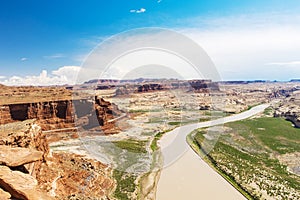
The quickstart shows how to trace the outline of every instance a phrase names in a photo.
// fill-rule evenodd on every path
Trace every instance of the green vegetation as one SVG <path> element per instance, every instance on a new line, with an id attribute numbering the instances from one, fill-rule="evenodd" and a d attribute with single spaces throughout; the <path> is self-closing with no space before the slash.
<path id="1" fill-rule="evenodd" d="M 262 189 L 266 191 L 268 196 L 277 199 L 300 199 L 300 177 L 289 172 L 286 165 L 279 161 L 278 156 L 300 152 L 300 129 L 293 128 L 290 122 L 280 118 L 269 118 L 265 117 L 263 118 L 250 119 L 226 124 L 226 132 L 221 135 L 213 150 L 205 157 L 205 145 L 204 134 L 206 134 L 206 129 L 200 129 L 190 134 L 187 139 L 192 148 L 212 166 L 229 182 L 234 186 L 245 196 L 249 199 L 257 199 L 266 198 L 265 194 L 261 193 Z M 264 111 L 269 113 L 269 110 Z"/>
<path id="2" fill-rule="evenodd" d="M 199 121 L 197 122 L 204 122 L 212 120 L 212 118 L 199 118 Z"/>
<path id="3" fill-rule="evenodd" d="M 150 110 L 142 109 L 138 109 L 136 110 L 130 110 L 127 112 L 132 113 L 139 113 L 154 112 L 161 112 L 161 110 L 157 109 Z"/>
<path id="4" fill-rule="evenodd" d="M 149 142 L 147 141 L 138 140 L 130 139 L 125 140 L 115 141 L 100 144 L 105 149 L 107 154 L 111 155 L 115 162 L 118 167 L 113 170 L 113 176 L 117 183 L 116 188 L 113 194 L 113 196 L 117 199 L 127 200 L 134 199 L 133 197 L 135 196 L 137 185 L 135 181 L 138 177 L 138 174 L 127 172 L 127 168 L 128 169 L 138 163 L 143 159 L 147 152 L 146 148 Z"/>
<path id="5" fill-rule="evenodd" d="M 265 109 L 263 113 L 266 115 L 272 115 L 274 111 L 273 108 L 269 107 Z"/>
<path id="6" fill-rule="evenodd" d="M 130 140 L 113 141 L 112 143 L 116 146 L 122 149 L 124 149 L 130 152 L 135 153 L 146 153 L 146 147 L 147 141 L 133 140 L 128 139 Z"/>
<path id="7" fill-rule="evenodd" d="M 157 150 L 158 150 L 159 147 L 158 147 L 157 143 L 165 133 L 170 131 L 172 130 L 165 130 L 167 131 L 160 132 L 155 135 L 150 145 L 150 147 L 153 152 Z"/>
<path id="8" fill-rule="evenodd" d="M 174 126 L 181 125 L 183 123 L 180 121 L 174 121 L 172 122 L 168 122 L 168 124 Z"/>
<path id="9" fill-rule="evenodd" d="M 149 110 L 145 110 L 140 109 L 136 110 L 130 110 L 127 112 L 132 113 L 144 113 L 149 112 Z"/>
<path id="10" fill-rule="evenodd" d="M 136 187 L 135 183 L 133 182 L 136 180 L 137 176 L 132 175 L 132 174 L 117 170 L 114 170 L 113 172 L 113 176 L 114 178 L 117 182 L 116 191 L 115 189 L 114 195 L 117 199 L 124 200 L 130 200 L 131 198 L 131 194 L 135 191 Z"/>
<path id="11" fill-rule="evenodd" d="M 184 125 L 194 123 L 203 122 L 213 120 L 210 118 L 199 118 L 198 120 L 194 120 L 178 121 L 174 121 L 168 122 L 169 125 L 176 126 Z"/>
<path id="12" fill-rule="evenodd" d="M 164 118 L 156 118 L 154 117 L 150 119 L 147 123 L 163 123 L 167 120 Z"/>
<path id="13" fill-rule="evenodd" d="M 146 147 L 149 143 L 147 141 L 143 141 L 128 139 L 130 140 L 114 141 L 112 142 L 115 146 L 121 149 L 128 150 L 126 151 L 137 154 L 127 154 L 126 157 L 122 163 L 122 170 L 113 170 L 113 176 L 117 182 L 117 185 L 113 195 L 116 199 L 120 199 L 125 200 L 134 199 L 133 196 L 135 193 L 139 196 L 141 196 L 141 191 L 143 191 L 142 184 L 142 180 L 146 179 L 152 173 L 156 173 L 151 170 L 155 170 L 157 166 L 160 162 L 160 152 L 156 152 L 151 155 L 153 159 L 151 164 L 150 171 L 141 176 L 138 185 L 135 181 L 137 180 L 138 176 L 124 171 L 133 164 L 138 162 L 139 157 L 138 154 L 141 153 L 147 153 Z M 158 148 L 157 142 L 164 134 L 170 130 L 160 132 L 155 135 L 150 145 L 152 151 L 156 151 L 159 147 Z"/>
<path id="14" fill-rule="evenodd" d="M 269 118 L 265 117 L 267 118 L 263 118 L 241 121 L 228 124 L 228 127 L 232 128 L 234 132 L 249 140 L 253 139 L 258 142 L 251 142 L 251 145 L 255 145 L 256 148 L 264 148 L 266 152 L 272 153 L 276 153 L 283 154 L 293 152 L 300 152 L 300 129 L 293 128 L 291 123 L 281 118 Z"/>

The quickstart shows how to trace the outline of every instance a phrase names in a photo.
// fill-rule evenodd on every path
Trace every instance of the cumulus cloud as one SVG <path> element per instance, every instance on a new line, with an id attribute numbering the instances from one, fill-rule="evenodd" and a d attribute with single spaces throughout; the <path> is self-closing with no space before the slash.
<path id="1" fill-rule="evenodd" d="M 136 10 L 134 9 L 130 10 L 131 13 L 137 13 L 138 14 L 146 12 L 146 9 L 145 8 L 141 8 Z"/>
<path id="2" fill-rule="evenodd" d="M 28 60 L 28 58 L 24 57 L 23 57 L 19 60 L 24 61 Z"/>
<path id="3" fill-rule="evenodd" d="M 1 84 L 18 86 L 23 85 L 41 86 L 54 85 L 60 85 L 69 84 L 71 85 L 76 83 L 76 81 L 77 75 L 80 70 L 80 66 L 63 66 L 58 69 L 53 71 L 49 74 L 46 70 L 42 70 L 42 72 L 38 75 L 34 75 L 22 77 L 18 76 L 13 76 L 1 81 L 0 82 Z"/>
<path id="4" fill-rule="evenodd" d="M 1 76 L 0 74 L 0 79 L 3 79 L 7 77 L 5 76 Z"/>
<path id="5" fill-rule="evenodd" d="M 62 67 L 57 70 L 52 71 L 52 73 L 55 77 L 56 76 L 63 78 L 65 80 L 70 81 L 74 83 L 76 80 L 78 74 L 81 68 L 77 66 L 65 66 L 63 67 Z"/>

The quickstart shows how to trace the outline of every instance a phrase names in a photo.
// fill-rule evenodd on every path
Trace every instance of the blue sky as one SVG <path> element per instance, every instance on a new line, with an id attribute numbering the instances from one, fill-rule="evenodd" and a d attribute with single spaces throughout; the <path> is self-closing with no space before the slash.
<path id="1" fill-rule="evenodd" d="M 115 0 L 105 1 L 99 0 L 81 1 L 77 0 L 63 1 L 54 0 L 50 1 L 30 0 L 23 1 L 15 0 L 1 1 L 0 10 L 0 61 L 2 81 L 12 76 L 22 77 L 27 76 L 38 76 L 43 70 L 47 70 L 48 74 L 53 75 L 53 72 L 64 66 L 80 66 L 84 57 L 104 38 L 120 32 L 135 28 L 154 26 L 174 29 L 183 32 L 203 45 L 204 49 L 212 53 L 212 60 L 216 59 L 216 64 L 219 68 L 224 79 L 253 79 L 257 78 L 268 79 L 273 77 L 249 75 L 245 76 L 240 72 L 232 76 L 228 75 L 233 70 L 222 66 L 235 64 L 223 62 L 215 48 L 220 48 L 208 41 L 216 38 L 206 37 L 225 33 L 236 34 L 240 31 L 251 31 L 251 28 L 256 27 L 270 25 L 269 30 L 275 30 L 282 38 L 285 33 L 280 32 L 279 26 L 288 24 L 287 32 L 293 32 L 299 24 L 298 16 L 300 5 L 299 1 L 290 1 L 270 0 L 264 1 L 254 0 L 250 1 L 232 0 L 205 1 L 199 0 L 172 1 L 168 0 Z M 273 64 L 276 69 L 275 74 L 279 73 L 277 68 L 285 64 L 299 67 L 297 63 L 300 59 L 294 49 L 287 53 L 290 57 L 286 55 L 281 59 L 267 59 L 265 65 L 269 66 Z M 287 74 L 283 79 L 297 77 L 291 77 Z M 245 70 L 252 71 L 251 66 Z M 274 80 L 280 77 L 274 76 Z M 282 41 L 287 43 L 291 41 Z"/>

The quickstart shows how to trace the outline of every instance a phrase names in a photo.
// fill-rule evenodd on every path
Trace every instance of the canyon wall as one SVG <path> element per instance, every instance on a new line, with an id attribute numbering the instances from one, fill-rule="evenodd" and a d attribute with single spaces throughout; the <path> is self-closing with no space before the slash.
<path id="1" fill-rule="evenodd" d="M 73 127 L 74 121 L 73 108 L 71 100 L 61 100 L 59 101 L 54 101 L 31 103 L 24 103 L 4 105 L 0 105 L 0 124 L 4 124 L 17 121 L 23 121 L 29 119 L 37 119 L 43 130 L 47 130 L 63 128 Z"/>
<path id="2" fill-rule="evenodd" d="M 136 84 L 128 84 L 112 85 L 98 86 L 97 88 L 98 90 L 105 89 L 109 89 L 116 88 L 116 95 L 127 95 L 133 93 L 153 92 L 157 91 L 166 90 L 171 90 L 180 89 L 184 90 L 188 92 L 203 93 L 208 93 L 214 91 L 219 91 L 219 87 L 218 83 L 213 82 L 209 80 L 195 80 L 183 81 L 176 80 L 172 81 L 150 82 L 144 82 Z"/>
<path id="3" fill-rule="evenodd" d="M 49 130 L 69 128 L 75 127 L 75 120 L 76 118 L 79 123 L 76 125 L 83 126 L 87 128 L 99 127 L 100 126 L 104 129 L 108 129 L 114 125 L 114 119 L 118 117 L 124 113 L 119 110 L 117 106 L 101 98 L 95 97 L 94 100 L 85 99 L 77 100 L 68 100 L 50 101 L 31 103 L 20 103 L 16 104 L 0 105 L 0 124 L 4 124 L 19 121 L 23 121 L 29 119 L 37 119 L 37 123 L 41 126 L 43 131 Z"/>

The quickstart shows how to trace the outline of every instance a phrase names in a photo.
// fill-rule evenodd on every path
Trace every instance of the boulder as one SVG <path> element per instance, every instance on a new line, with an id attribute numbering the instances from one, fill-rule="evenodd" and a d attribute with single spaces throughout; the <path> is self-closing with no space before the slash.
<path id="1" fill-rule="evenodd" d="M 43 152 L 32 149 L 26 148 L 16 147 L 12 147 L 0 145 L 0 164 L 3 164 L 10 167 L 15 167 L 41 160 L 43 159 Z"/>
<path id="2" fill-rule="evenodd" d="M 24 200 L 48 200 L 52 199 L 49 197 L 44 193 L 39 191 L 37 188 L 38 183 L 36 179 L 29 175 L 18 171 L 13 171 L 9 168 L 5 166 L 0 166 L 0 187 L 4 189 L 10 193 L 13 198 Z"/>
<path id="3" fill-rule="evenodd" d="M 49 151 L 48 141 L 47 143 L 46 135 L 42 133 L 41 127 L 36 124 L 36 120 L 25 120 L 27 121 L 6 124 L 0 126 L 0 145 L 3 145 L 13 147 L 18 147 L 34 149 L 44 152 L 44 157 L 48 155 Z"/>
<path id="4" fill-rule="evenodd" d="M 6 200 L 11 198 L 11 195 L 7 192 L 6 192 L 0 188 L 0 199 L 2 200 Z"/>

